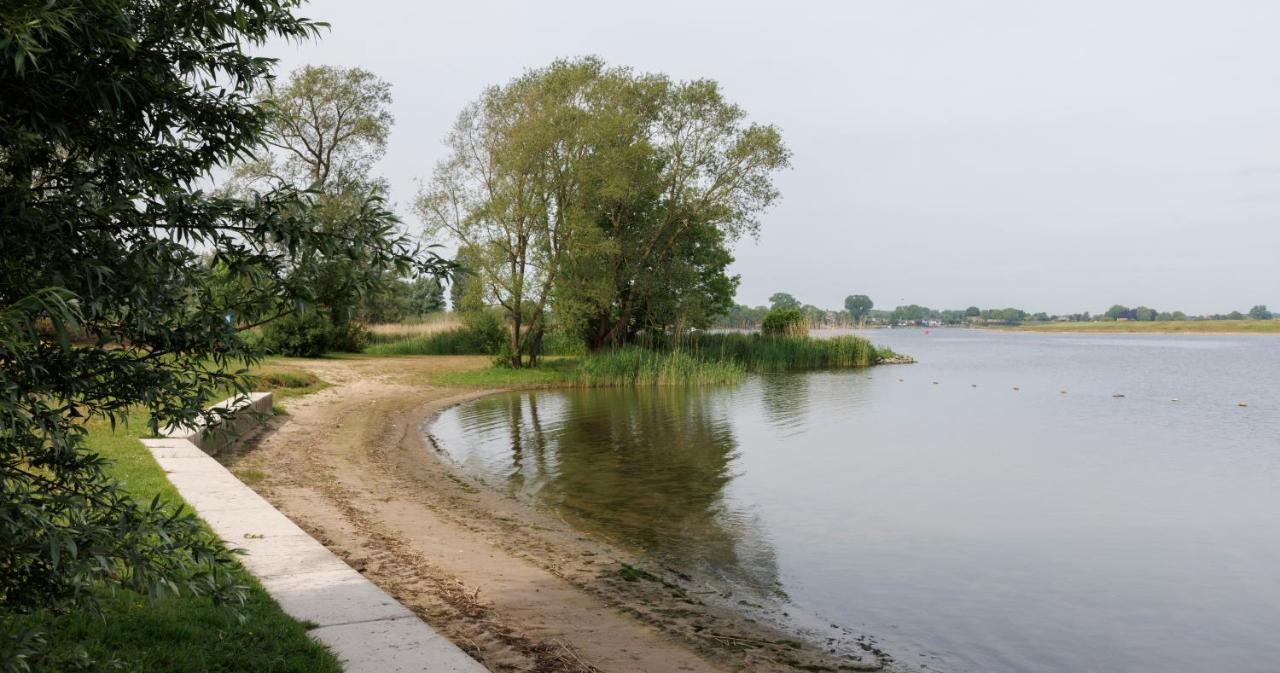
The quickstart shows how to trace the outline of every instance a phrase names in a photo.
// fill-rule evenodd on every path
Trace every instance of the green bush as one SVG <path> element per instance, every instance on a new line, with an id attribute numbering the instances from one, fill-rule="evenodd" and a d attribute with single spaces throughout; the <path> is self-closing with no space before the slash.
<path id="1" fill-rule="evenodd" d="M 808 333 L 807 324 L 803 312 L 798 309 L 774 309 L 769 312 L 761 322 L 761 333 L 767 336 L 807 337 Z"/>
<path id="2" fill-rule="evenodd" d="M 479 354 L 495 355 L 500 353 L 504 348 L 509 348 L 510 332 L 505 324 L 502 316 L 498 311 L 489 309 L 465 312 L 462 317 L 463 326 L 462 331 L 474 346 Z"/>
<path id="3" fill-rule="evenodd" d="M 267 324 L 261 332 L 261 345 L 271 353 L 302 357 L 317 357 L 328 352 L 359 352 L 367 341 L 367 335 L 361 326 L 353 322 L 335 323 L 325 314 L 318 311 L 304 311 L 294 313 Z"/>
<path id="4" fill-rule="evenodd" d="M 562 331 L 553 331 L 544 336 L 542 344 L 541 355 L 552 356 L 579 356 L 586 355 L 588 351 L 585 341 L 578 334 Z"/>

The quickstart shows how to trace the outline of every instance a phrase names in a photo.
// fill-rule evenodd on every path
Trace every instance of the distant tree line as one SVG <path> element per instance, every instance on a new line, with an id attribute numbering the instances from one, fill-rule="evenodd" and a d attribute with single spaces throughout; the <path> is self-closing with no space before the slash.
<path id="1" fill-rule="evenodd" d="M 972 305 L 964 309 L 936 309 L 916 304 L 898 306 L 891 310 L 875 310 L 873 301 L 865 294 L 846 296 L 844 310 L 823 309 L 800 301 L 787 292 L 771 294 L 769 306 L 732 305 L 713 325 L 719 328 L 754 329 L 759 327 L 771 310 L 797 310 L 803 315 L 809 328 L 865 326 L 950 325 L 1015 325 L 1031 322 L 1153 321 L 1216 320 L 1271 320 L 1275 315 L 1264 305 L 1256 305 L 1247 312 L 1233 311 L 1229 313 L 1189 316 L 1181 311 L 1164 312 L 1145 306 L 1129 307 L 1117 304 L 1101 313 L 1050 314 L 1046 312 L 1030 312 L 1016 308 L 980 308 Z"/>

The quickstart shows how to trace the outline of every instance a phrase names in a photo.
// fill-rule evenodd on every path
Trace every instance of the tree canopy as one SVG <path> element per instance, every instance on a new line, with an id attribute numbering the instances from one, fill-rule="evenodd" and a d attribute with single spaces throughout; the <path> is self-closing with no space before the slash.
<path id="1" fill-rule="evenodd" d="M 873 301 L 866 295 L 848 295 L 844 302 L 844 307 L 854 321 L 859 321 L 863 320 L 874 306 Z"/>
<path id="2" fill-rule="evenodd" d="M 791 294 L 784 292 L 777 292 L 769 297 L 770 308 L 773 310 L 799 310 L 803 304 Z"/>
<path id="3" fill-rule="evenodd" d="M 738 279 L 727 274 L 732 241 L 758 231 L 757 215 L 779 196 L 770 176 L 788 164 L 789 155 L 776 128 L 747 122 L 745 111 L 725 100 L 714 81 L 675 82 L 663 75 L 643 74 L 586 58 L 559 61 L 488 90 L 462 112 L 447 142 L 450 152 L 418 202 L 429 232 L 449 234 L 469 256 L 486 304 L 501 305 L 512 325 L 510 362 L 517 366 L 536 354 L 551 309 L 562 326 L 579 333 L 592 348 L 623 345 L 642 331 L 704 326 L 731 306 Z"/>
<path id="4" fill-rule="evenodd" d="M 260 98 L 272 78 L 273 61 L 247 52 L 273 38 L 307 39 L 323 26 L 294 15 L 300 3 L 292 0 L 131 2 L 103 0 L 16 1 L 0 8 L 0 292 L 0 516 L 0 605 L 10 608 L 57 607 L 85 601 L 98 583 L 133 588 L 155 595 L 176 591 L 227 595 L 228 555 L 190 515 L 177 515 L 163 503 L 136 504 L 103 472 L 103 461 L 84 447 L 86 420 L 146 422 L 153 430 L 197 417 L 208 400 L 245 386 L 238 369 L 260 355 L 243 331 L 288 313 L 314 296 L 304 280 L 320 261 L 354 254 L 382 268 L 441 270 L 437 260 L 419 257 L 411 241 L 395 234 L 395 221 L 376 195 L 361 199 L 346 214 L 353 225 L 379 235 L 357 240 L 316 218 L 311 197 L 289 184 L 270 185 L 251 194 L 209 193 L 198 187 L 206 177 L 261 151 L 276 118 Z M 227 314 L 253 317 L 232 323 Z"/>
<path id="5" fill-rule="evenodd" d="M 370 217 L 363 211 L 371 200 L 381 199 L 386 187 L 383 180 L 372 173 L 374 164 L 384 155 L 392 122 L 390 85 L 365 69 L 307 65 L 292 72 L 285 84 L 261 95 L 258 102 L 271 113 L 263 147 L 251 159 L 236 165 L 231 191 L 245 196 L 264 189 L 285 188 L 304 192 L 318 229 L 353 243 L 333 255 L 314 250 L 312 263 L 292 269 L 292 282 L 310 288 L 309 301 L 265 330 L 265 344 L 276 351 L 296 355 L 317 355 L 332 350 L 358 350 L 364 340 L 360 318 L 391 318 L 405 315 L 403 270 L 387 268 L 373 251 L 404 235 L 392 217 Z"/>

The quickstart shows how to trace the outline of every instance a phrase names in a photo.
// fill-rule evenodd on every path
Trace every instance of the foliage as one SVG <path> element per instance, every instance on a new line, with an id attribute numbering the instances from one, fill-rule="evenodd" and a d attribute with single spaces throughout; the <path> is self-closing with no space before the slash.
<path id="1" fill-rule="evenodd" d="M 1249 317 L 1256 320 L 1270 320 L 1273 318 L 1273 314 L 1267 309 L 1266 305 L 1256 305 L 1251 308 L 1248 314 Z"/>
<path id="2" fill-rule="evenodd" d="M 445 310 L 444 288 L 439 278 L 428 276 L 422 276 L 407 284 L 404 316 L 421 317 Z"/>
<path id="3" fill-rule="evenodd" d="M 262 327 L 260 346 L 270 353 L 300 357 L 318 357 L 333 351 L 358 352 L 367 341 L 367 337 L 360 325 L 350 321 L 335 323 L 327 312 L 319 312 L 313 308 L 305 306 Z"/>
<path id="4" fill-rule="evenodd" d="M 775 308 L 768 313 L 761 323 L 761 333 L 766 336 L 807 336 L 808 331 L 805 314 L 798 309 L 789 309 Z"/>
<path id="5" fill-rule="evenodd" d="M 376 344 L 365 348 L 366 353 L 379 355 L 498 355 L 506 343 L 506 332 L 501 323 L 489 310 L 470 315 L 462 328 L 416 336 L 406 339 Z"/>
<path id="6" fill-rule="evenodd" d="M 866 295 L 848 295 L 843 303 L 846 310 L 850 315 L 851 319 L 857 322 L 863 321 L 874 306 L 873 301 Z"/>
<path id="7" fill-rule="evenodd" d="M 449 140 L 450 154 L 417 204 L 431 232 L 448 232 L 472 260 L 486 303 L 502 306 L 509 322 L 512 365 L 536 359 L 551 308 L 563 327 L 580 332 L 593 350 L 629 343 L 642 331 L 703 327 L 730 306 L 737 279 L 727 275 L 730 243 L 757 230 L 756 216 L 778 197 L 769 176 L 790 159 L 776 128 L 746 123 L 743 110 L 725 101 L 713 81 L 674 82 L 662 75 L 642 75 L 588 58 L 557 62 L 487 91 L 463 111 Z"/>
<path id="8" fill-rule="evenodd" d="M 503 352 L 506 340 L 506 332 L 499 320 L 485 319 L 473 320 L 461 328 L 389 341 L 372 345 L 366 348 L 364 352 L 374 355 L 497 355 Z M 578 335 L 557 330 L 550 332 L 543 339 L 542 354 L 552 356 L 575 356 L 585 354 L 586 350 Z M 493 316 L 493 312 L 486 312 L 488 316 Z"/>
<path id="9" fill-rule="evenodd" d="M 288 617 L 256 581 L 237 564 L 229 570 L 232 581 L 244 588 L 245 601 L 233 611 L 205 597 L 186 595 L 165 597 L 152 601 L 138 593 L 101 587 L 91 590 L 99 611 L 83 610 L 63 614 L 42 610 L 15 618 L 15 631 L 42 635 L 43 644 L 30 650 L 27 661 L 33 671 L 127 670 L 154 673 L 185 673 L 189 671 L 277 671 L 281 673 L 337 672 L 342 670 L 334 657 L 307 635 L 304 625 Z M 106 422 L 91 423 L 86 443 L 92 450 L 112 461 L 106 470 L 135 498 L 144 502 L 159 496 L 162 501 L 179 505 L 181 499 L 151 455 L 135 438 L 145 430 L 145 423 L 111 430 Z M 263 380 L 274 380 L 278 374 L 263 371 Z M 0 652 L 0 661 L 12 660 Z"/>
<path id="10" fill-rule="evenodd" d="M 1146 322 L 1130 321 L 1096 321 L 1058 322 L 1045 324 L 1021 326 L 1015 329 L 1030 331 L 1060 332 L 1171 333 L 1235 333 L 1280 334 L 1280 321 L 1243 319 L 1237 320 L 1222 319 L 1218 320 L 1199 319 L 1189 320 L 1171 320 Z"/>
<path id="11" fill-rule="evenodd" d="M 292 15 L 298 4 L 292 0 L 132 2 L 102 0 L 18 1 L 0 8 L 0 319 L 0 518 L 0 606 L 12 611 L 43 607 L 58 610 L 93 601 L 95 586 L 126 588 L 156 598 L 181 593 L 233 598 L 238 594 L 231 557 L 189 516 L 159 502 L 137 503 L 107 475 L 103 458 L 84 446 L 86 418 L 118 424 L 134 408 L 146 409 L 151 430 L 202 415 L 203 403 L 227 387 L 245 388 L 232 363 L 252 362 L 261 355 L 242 334 L 315 297 L 307 282 L 324 260 L 357 257 L 374 268 L 442 270 L 437 260 L 419 258 L 407 239 L 394 235 L 395 221 L 376 196 L 353 194 L 345 222 L 374 235 L 355 240 L 314 213 L 315 198 L 286 185 L 249 195 L 207 194 L 194 185 L 256 150 L 270 129 L 271 113 L 254 98 L 271 79 L 272 60 L 245 53 L 272 38 L 301 39 L 314 35 L 318 25 Z M 215 268 L 225 275 L 222 292 L 209 283 Z M 359 293 L 366 286 L 357 277 L 348 282 Z"/>
<path id="12" fill-rule="evenodd" d="M 1104 314 L 1108 318 L 1114 320 L 1122 318 L 1128 318 L 1131 310 L 1127 307 L 1122 305 L 1117 304 L 1110 307 Z"/>
<path id="13" fill-rule="evenodd" d="M 770 307 L 773 311 L 784 310 L 797 310 L 801 308 L 801 302 L 792 295 L 784 292 L 777 292 L 769 297 Z"/>
<path id="14" fill-rule="evenodd" d="M 264 140 L 271 151 L 257 153 L 253 159 L 237 166 L 235 174 L 240 184 L 253 185 L 267 183 L 271 186 L 286 185 L 311 189 L 324 194 L 338 194 L 356 185 L 367 184 L 372 167 L 384 154 L 393 119 L 388 109 L 391 103 L 390 85 L 373 74 L 360 68 L 341 68 L 329 66 L 306 66 L 292 72 L 286 84 L 261 98 L 261 103 L 272 110 L 270 133 Z"/>
<path id="15" fill-rule="evenodd" d="M 359 322 L 398 320 L 409 314 L 409 289 L 403 279 L 405 269 L 390 268 L 368 250 L 403 236 L 393 217 L 369 217 L 363 212 L 370 198 L 381 198 L 386 186 L 371 174 L 372 167 L 384 155 L 392 121 L 390 85 L 363 69 L 308 65 L 293 72 L 286 84 L 258 98 L 260 106 L 271 111 L 264 150 L 236 166 L 230 192 L 244 194 L 276 187 L 307 191 L 317 229 L 352 242 L 337 254 L 316 254 L 312 264 L 291 270 L 292 282 L 310 288 L 309 305 L 297 307 L 289 327 L 267 334 L 266 344 L 276 352 L 298 355 L 316 355 L 333 350 L 356 351 L 363 343 Z M 439 282 L 428 274 L 425 289 Z"/>
<path id="16" fill-rule="evenodd" d="M 437 277 L 423 275 L 411 281 L 391 278 L 379 282 L 373 290 L 363 298 L 358 314 L 361 323 L 384 323 L 399 322 L 411 318 L 418 318 L 445 310 L 445 306 L 443 285 Z"/>
<path id="17" fill-rule="evenodd" d="M 769 312 L 769 308 L 765 306 L 752 307 L 747 305 L 735 304 L 728 309 L 723 315 L 717 317 L 712 326 L 722 328 L 745 329 L 759 328 L 760 323 Z"/>

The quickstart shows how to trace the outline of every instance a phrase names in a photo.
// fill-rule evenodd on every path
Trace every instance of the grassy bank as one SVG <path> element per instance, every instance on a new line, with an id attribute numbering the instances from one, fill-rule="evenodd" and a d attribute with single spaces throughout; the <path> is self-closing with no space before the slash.
<path id="1" fill-rule="evenodd" d="M 45 612 L 17 617 L 18 626 L 40 631 L 48 645 L 45 656 L 31 663 L 31 671 L 115 670 L 154 673 L 199 671 L 297 673 L 342 671 L 335 658 L 306 634 L 306 626 L 285 614 L 250 574 L 240 568 L 236 580 L 247 588 L 246 604 L 234 607 L 216 605 L 207 598 L 181 596 L 164 598 L 149 604 L 146 597 L 132 592 L 100 590 L 94 594 L 102 613 L 84 610 L 62 615 Z M 109 471 L 139 501 L 150 501 L 154 496 L 175 506 L 183 501 L 139 439 L 147 433 L 145 418 L 134 418 L 130 424 L 113 430 L 105 423 L 91 423 L 88 447 L 112 461 Z M 298 375 L 291 379 L 293 387 L 276 386 L 276 392 L 324 386 L 320 381 Z M 268 368 L 255 373 L 270 380 L 280 373 Z"/>
<path id="2" fill-rule="evenodd" d="M 645 347 L 634 346 L 571 357 L 548 357 L 536 368 L 513 369 L 497 366 L 482 369 L 443 372 L 432 377 L 430 382 L 441 385 L 524 388 L 576 386 L 580 387 L 646 385 L 695 385 L 739 382 L 748 373 L 848 368 L 869 366 L 894 354 L 887 349 L 879 349 L 863 338 L 850 336 L 822 339 L 803 337 L 767 337 L 756 334 L 697 334 L 674 344 L 667 341 L 651 342 Z M 397 354 L 442 354 L 405 346 Z M 390 355 L 389 349 L 382 349 L 375 354 Z M 459 351 L 444 354 L 467 354 Z"/>
<path id="3" fill-rule="evenodd" d="M 1045 332 L 1110 333 L 1203 333 L 1280 334 L 1280 320 L 1195 320 L 1193 321 L 1156 321 L 1148 322 L 1126 321 L 1049 323 L 1036 323 L 1000 329 L 1016 331 Z"/>
<path id="4" fill-rule="evenodd" d="M 745 368 L 733 362 L 710 360 L 686 352 L 663 352 L 633 347 L 570 358 L 550 357 L 542 360 L 538 366 L 519 369 L 498 366 L 443 372 L 433 375 L 428 382 L 439 385 L 496 388 L 585 387 L 613 387 L 639 385 L 696 385 L 734 383 L 746 376 Z"/>

